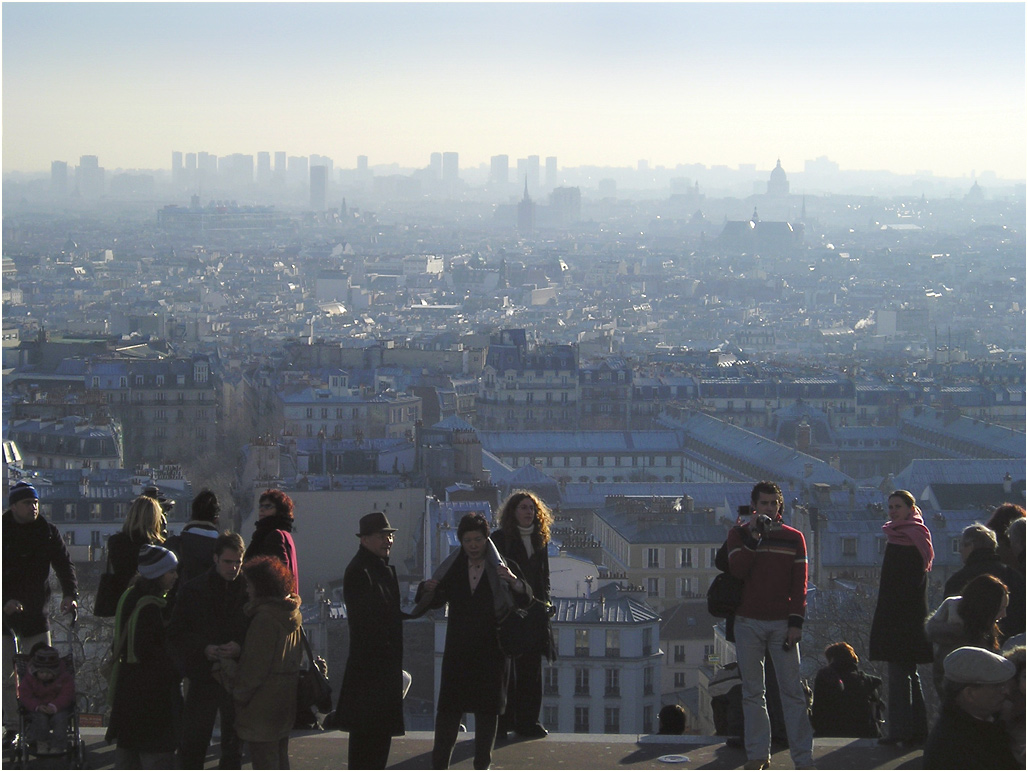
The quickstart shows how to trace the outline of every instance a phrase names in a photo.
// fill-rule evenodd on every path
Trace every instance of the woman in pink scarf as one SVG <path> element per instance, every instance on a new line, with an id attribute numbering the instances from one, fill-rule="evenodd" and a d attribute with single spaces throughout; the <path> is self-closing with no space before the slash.
<path id="1" fill-rule="evenodd" d="M 922 745 L 927 735 L 927 718 L 917 665 L 933 661 L 932 647 L 925 634 L 924 621 L 928 614 L 927 579 L 934 557 L 931 534 L 910 491 L 897 490 L 888 497 L 889 521 L 882 526 L 887 542 L 881 572 L 878 598 L 870 633 L 870 659 L 886 662 L 889 686 L 888 705 L 888 731 L 878 742 L 886 744 Z"/>

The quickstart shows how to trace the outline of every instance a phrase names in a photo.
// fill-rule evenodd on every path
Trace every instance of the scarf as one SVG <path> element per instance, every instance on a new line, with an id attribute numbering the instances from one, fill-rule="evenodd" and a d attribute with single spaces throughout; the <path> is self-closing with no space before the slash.
<path id="1" fill-rule="evenodd" d="M 909 519 L 898 521 L 887 521 L 882 527 L 888 543 L 906 546 L 915 546 L 922 556 L 926 572 L 930 571 L 932 567 L 934 556 L 931 533 L 920 515 L 914 514 Z"/>
<path id="2" fill-rule="evenodd" d="M 484 572 L 489 583 L 493 595 L 494 605 L 494 613 L 497 620 L 502 619 L 514 605 L 512 592 L 508 584 L 500 580 L 495 570 L 498 565 L 506 566 L 506 562 L 497 550 L 492 540 L 486 539 L 487 549 L 485 558 L 486 566 Z M 437 581 L 441 581 L 455 565 L 463 547 L 457 546 L 435 571 L 431 578 Z M 422 616 L 428 609 L 434 594 L 426 592 L 409 615 L 410 619 Z"/>
<path id="3" fill-rule="evenodd" d="M 535 551 L 532 543 L 532 536 L 535 531 L 535 523 L 527 527 L 521 527 L 520 525 L 516 526 L 526 550 L 526 554 L 530 559 Z"/>

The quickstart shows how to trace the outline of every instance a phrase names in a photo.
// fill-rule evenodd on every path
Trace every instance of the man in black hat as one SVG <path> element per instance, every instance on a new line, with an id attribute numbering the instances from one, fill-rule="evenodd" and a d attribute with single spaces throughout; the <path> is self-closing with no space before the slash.
<path id="1" fill-rule="evenodd" d="M 21 650 L 27 652 L 38 642 L 51 643 L 47 605 L 50 595 L 49 576 L 52 567 L 60 583 L 63 595 L 61 613 L 72 613 L 77 605 L 77 582 L 75 570 L 66 546 L 57 528 L 39 514 L 38 492 L 31 484 L 21 481 L 9 490 L 9 508 L 2 516 L 3 566 L 3 665 L 5 672 L 3 691 L 3 716 L 5 722 L 17 722 L 17 708 L 13 667 L 14 636 L 17 636 Z M 5 727 L 5 744 L 8 733 Z"/>
<path id="2" fill-rule="evenodd" d="M 402 612 L 395 568 L 388 563 L 395 531 L 383 512 L 373 512 L 361 518 L 358 535 L 360 544 L 344 575 L 343 590 L 349 628 L 349 654 L 332 726 L 349 732 L 348 769 L 384 769 L 387 763 L 392 737 L 405 735 L 402 706 L 403 692 L 402 664 L 403 660 Z"/>

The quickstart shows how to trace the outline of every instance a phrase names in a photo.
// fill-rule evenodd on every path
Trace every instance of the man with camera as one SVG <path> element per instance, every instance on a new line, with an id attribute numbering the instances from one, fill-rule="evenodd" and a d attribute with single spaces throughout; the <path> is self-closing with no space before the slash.
<path id="1" fill-rule="evenodd" d="M 800 657 L 799 646 L 806 605 L 807 559 L 803 534 L 783 523 L 784 500 L 780 488 L 773 482 L 761 481 L 751 491 L 751 519 L 732 528 L 727 539 L 730 573 L 744 582 L 742 601 L 736 612 L 735 625 L 736 652 L 742 681 L 745 735 L 746 769 L 767 769 L 770 765 L 771 733 L 765 693 L 765 652 L 770 652 L 780 690 L 791 756 L 796 769 L 813 769 L 812 730 L 808 719 L 806 697 L 800 682 Z"/>

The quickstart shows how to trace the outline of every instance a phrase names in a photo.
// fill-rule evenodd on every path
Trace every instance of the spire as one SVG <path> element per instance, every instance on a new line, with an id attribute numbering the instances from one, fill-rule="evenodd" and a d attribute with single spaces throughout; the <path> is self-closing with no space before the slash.
<path id="1" fill-rule="evenodd" d="M 524 196 L 523 200 L 528 201 L 529 199 L 528 189 L 527 178 L 527 174 L 525 178 L 524 192 Z"/>

